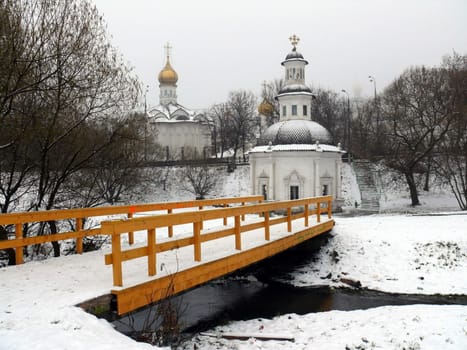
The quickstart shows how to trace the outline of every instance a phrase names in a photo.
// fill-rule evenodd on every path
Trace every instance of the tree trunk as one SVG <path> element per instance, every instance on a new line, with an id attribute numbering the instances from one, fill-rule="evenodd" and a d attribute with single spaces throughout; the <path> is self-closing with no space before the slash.
<path id="1" fill-rule="evenodd" d="M 413 172 L 410 171 L 405 173 L 406 180 L 409 187 L 410 194 L 411 198 L 411 205 L 413 206 L 420 205 L 418 194 L 414 177 Z"/>
<path id="2" fill-rule="evenodd" d="M 425 174 L 425 181 L 423 190 L 427 192 L 429 191 L 429 182 L 431 170 L 432 160 L 432 158 L 431 151 L 428 156 L 427 166 L 427 170 Z"/>
<path id="3" fill-rule="evenodd" d="M 59 257 L 60 255 L 60 245 L 58 241 L 53 241 L 51 242 L 53 249 L 54 253 L 54 257 Z M 57 233 L 57 229 L 56 222 L 54 221 L 48 221 L 49 226 L 51 235 L 52 234 L 56 234 Z"/>

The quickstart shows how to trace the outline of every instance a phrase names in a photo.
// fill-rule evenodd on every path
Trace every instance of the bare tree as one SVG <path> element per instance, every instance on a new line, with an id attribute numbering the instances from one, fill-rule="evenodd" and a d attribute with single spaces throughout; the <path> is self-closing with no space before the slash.
<path id="1" fill-rule="evenodd" d="M 329 131 L 336 142 L 344 141 L 344 136 L 346 112 L 346 106 L 343 102 L 347 103 L 334 91 L 321 89 L 314 89 L 315 97 L 311 106 L 311 114 L 313 119 L 325 127 Z"/>
<path id="2" fill-rule="evenodd" d="M 211 129 L 211 133 L 213 144 L 214 153 L 216 157 L 223 158 L 224 156 L 224 152 L 228 149 L 229 143 L 228 133 L 229 117 L 230 113 L 228 107 L 226 103 L 220 103 L 212 106 L 209 110 L 208 115 L 212 123 L 210 123 Z"/>
<path id="3" fill-rule="evenodd" d="M 283 88 L 284 84 L 284 79 L 275 79 L 265 83 L 262 93 L 262 98 L 273 106 L 273 112 L 268 116 L 267 123 L 267 127 L 279 121 L 280 116 L 279 103 L 276 98 L 279 93 L 279 91 Z"/>
<path id="4" fill-rule="evenodd" d="M 229 112 L 228 127 L 231 146 L 233 150 L 233 156 L 234 160 L 238 151 L 241 148 L 243 152 L 243 156 L 245 155 L 247 144 L 255 138 L 254 132 L 256 123 L 256 109 L 257 103 L 256 98 L 252 92 L 248 92 L 243 90 L 238 91 L 234 91 L 229 94 L 229 98 L 227 104 Z"/>
<path id="5" fill-rule="evenodd" d="M 467 56 L 463 56 L 454 52 L 453 55 L 445 58 L 442 66 L 447 72 L 449 79 L 449 89 L 453 98 L 452 124 L 445 137 L 439 146 L 434 158 L 437 173 L 441 175 L 449 184 L 461 209 L 467 211 Z"/>
<path id="6" fill-rule="evenodd" d="M 0 1 L 0 44 L 2 49 L 0 55 L 0 125 L 4 131 L 1 148 L 16 151 L 1 165 L 10 175 L 0 178 L 4 201 L 3 210 L 8 210 L 7 202 L 18 195 L 18 189 L 24 189 L 28 181 L 33 181 L 34 195 L 30 205 L 34 210 L 54 208 L 64 186 L 71 176 L 83 168 L 104 148 L 111 142 L 112 136 L 103 139 L 95 136 L 94 130 L 116 115 L 123 115 L 134 106 L 139 94 L 139 84 L 108 41 L 104 23 L 94 7 L 86 1 L 14 0 Z M 57 229 L 55 222 L 49 222 L 50 232 L 55 233 Z M 54 243 L 54 255 L 60 255 L 58 244 Z"/>
<path id="7" fill-rule="evenodd" d="M 385 136 L 387 151 L 386 162 L 393 168 L 400 172 L 405 176 L 409 189 L 411 200 L 413 206 L 420 204 L 414 175 L 418 172 L 423 172 L 423 162 L 426 158 L 437 146 L 449 130 L 452 122 L 452 97 L 445 70 L 418 67 L 408 69 L 385 90 L 383 97 L 383 114 L 384 118 L 383 125 L 386 129 L 380 134 Z"/>
<path id="8" fill-rule="evenodd" d="M 218 176 L 216 172 L 211 168 L 207 165 L 197 166 L 189 165 L 191 166 L 186 166 L 180 174 L 180 178 L 179 178 L 181 186 L 183 189 L 195 195 L 197 199 L 203 199 L 214 189 L 216 185 L 218 180 Z"/>

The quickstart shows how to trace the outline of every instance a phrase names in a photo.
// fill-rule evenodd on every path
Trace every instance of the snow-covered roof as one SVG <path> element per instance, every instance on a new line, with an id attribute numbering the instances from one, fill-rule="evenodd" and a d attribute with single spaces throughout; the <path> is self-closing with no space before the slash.
<path id="1" fill-rule="evenodd" d="M 280 145 L 269 145 L 257 146 L 250 150 L 249 153 L 266 153 L 271 152 L 294 151 L 306 151 L 328 152 L 347 153 L 339 147 L 331 145 L 323 144 L 288 144 L 284 145 Z"/>
<path id="2" fill-rule="evenodd" d="M 298 144 L 307 145 L 313 145 L 317 142 L 324 144 L 332 144 L 332 138 L 328 130 L 318 123 L 310 120 L 300 119 L 294 119 L 292 120 L 287 120 L 276 123 L 267 128 L 263 134 L 259 142 L 259 145 L 282 145 Z"/>
<path id="3" fill-rule="evenodd" d="M 181 105 L 177 103 L 170 103 L 166 104 L 160 104 L 156 106 L 149 111 L 149 117 L 156 120 L 157 122 L 168 121 L 198 121 L 198 117 L 203 114 L 202 113 L 192 110 Z"/>
<path id="4" fill-rule="evenodd" d="M 278 95 L 291 94 L 295 93 L 295 94 L 299 93 L 302 94 L 307 93 L 305 94 L 313 95 L 312 92 L 310 88 L 304 84 L 289 84 L 282 87 L 279 92 Z"/>

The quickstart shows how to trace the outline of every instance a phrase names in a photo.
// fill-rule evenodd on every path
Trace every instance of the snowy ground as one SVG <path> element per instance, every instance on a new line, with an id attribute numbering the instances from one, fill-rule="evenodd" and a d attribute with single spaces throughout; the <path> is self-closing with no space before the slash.
<path id="1" fill-rule="evenodd" d="M 317 261 L 294 274 L 292 283 L 299 286 L 327 285 L 337 287 L 346 285 L 341 278 L 359 281 L 364 288 L 396 293 L 429 294 L 467 294 L 467 213 L 456 212 L 451 214 L 432 216 L 384 215 L 363 216 L 350 218 L 336 217 L 336 225 L 332 233 L 333 237 L 318 255 Z M 467 306 L 448 306 L 415 305 L 380 307 L 362 311 L 334 311 L 303 315 L 285 315 L 269 320 L 253 320 L 234 323 L 215 329 L 213 333 L 258 334 L 288 335 L 295 338 L 295 342 L 260 341 L 252 339 L 246 341 L 218 339 L 206 336 L 199 336 L 194 340 L 201 349 L 227 348 L 232 349 L 275 349 L 279 348 L 300 349 L 467 349 Z M 187 350 L 193 344 L 186 344 Z"/>
<path id="2" fill-rule="evenodd" d="M 298 286 L 320 285 L 345 286 L 339 279 L 344 278 L 361 281 L 362 287 L 387 292 L 421 294 L 467 294 L 467 213 L 452 213 L 440 216 L 418 215 L 376 215 L 350 218 L 336 217 L 336 225 L 332 232 L 333 237 L 325 248 L 321 250 L 317 260 L 313 265 L 297 271 L 293 278 L 293 283 Z"/>
<path id="3" fill-rule="evenodd" d="M 390 292 L 425 294 L 467 294 L 467 213 L 455 212 L 437 215 L 407 215 L 407 198 L 387 193 L 384 198 L 387 207 L 400 214 L 348 217 L 336 217 L 336 225 L 332 233 L 333 237 L 322 250 L 313 264 L 296 272 L 293 276 L 293 283 L 299 286 L 320 285 L 343 286 L 342 278 L 358 281 L 366 288 Z M 31 262 L 24 265 L 0 269 L 0 350 L 61 349 L 152 349 L 149 345 L 136 342 L 115 331 L 107 322 L 86 313 L 74 305 L 91 297 L 107 293 L 112 283 L 111 266 L 102 266 L 104 250 L 83 255 Z M 366 310 L 322 312 L 300 316 L 293 314 L 280 316 L 271 320 L 259 319 L 233 323 L 214 329 L 211 333 L 266 334 L 293 336 L 295 342 L 262 341 L 251 339 L 242 341 L 199 336 L 183 346 L 188 349 L 219 349 L 467 349 L 467 306 L 453 305 L 413 305 L 380 307 Z M 437 192 L 433 195 L 423 195 L 422 200 L 423 206 L 417 210 L 425 212 L 456 207 L 448 193 Z M 237 175 L 229 175 L 227 188 L 234 188 L 232 195 L 248 193 L 248 182 Z M 137 282 L 125 266 L 124 282 Z M 355 193 L 353 186 L 349 184 L 348 193 Z M 441 196 L 449 197 L 448 203 Z"/>

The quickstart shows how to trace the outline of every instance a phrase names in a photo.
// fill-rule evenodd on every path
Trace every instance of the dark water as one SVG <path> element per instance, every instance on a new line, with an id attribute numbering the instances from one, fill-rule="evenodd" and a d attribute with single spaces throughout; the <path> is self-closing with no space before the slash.
<path id="1" fill-rule="evenodd" d="M 185 339 L 195 334 L 232 321 L 260 318 L 272 318 L 276 316 L 290 313 L 303 314 L 334 310 L 347 310 L 364 309 L 389 305 L 432 304 L 467 304 L 467 296 L 435 296 L 390 294 L 367 290 L 341 289 L 333 289 L 326 287 L 294 287 L 286 282 L 294 271 L 302 266 L 312 264 L 318 250 L 326 243 L 330 236 L 325 234 L 297 247 L 224 278 L 216 280 L 172 298 L 168 309 L 179 317 L 177 323 Z M 167 306 L 167 302 L 164 306 L 156 305 L 142 310 L 113 322 L 118 330 L 128 334 L 143 328 L 154 319 L 158 319 L 151 326 L 159 327 L 161 315 L 168 313 L 159 311 Z"/>

